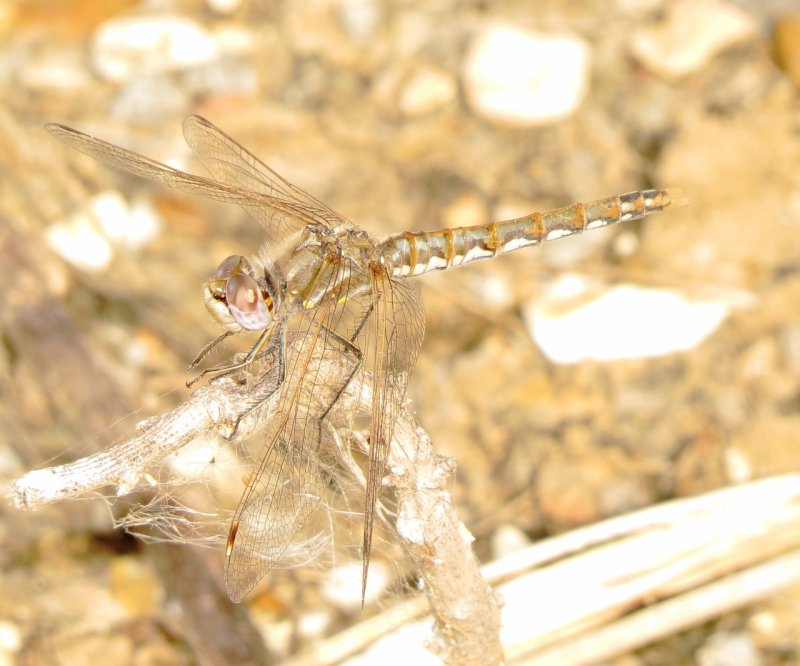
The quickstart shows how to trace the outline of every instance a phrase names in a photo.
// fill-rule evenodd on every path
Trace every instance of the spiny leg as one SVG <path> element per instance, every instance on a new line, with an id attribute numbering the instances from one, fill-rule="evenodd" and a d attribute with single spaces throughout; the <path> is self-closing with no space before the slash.
<path id="1" fill-rule="evenodd" d="M 374 303 L 370 303 L 369 307 L 367 308 L 362 317 L 360 322 L 354 331 L 349 340 L 352 343 L 354 343 L 356 339 L 361 332 L 364 326 L 368 320 L 374 309 Z"/>
<path id="2" fill-rule="evenodd" d="M 277 351 L 278 349 L 278 377 L 274 389 L 270 391 L 268 395 L 254 405 L 248 408 L 238 416 L 229 435 L 226 438 L 230 440 L 234 438 L 243 419 L 251 413 L 274 395 L 277 390 L 284 384 L 286 368 L 285 362 L 286 354 L 286 345 L 285 326 L 281 325 L 280 330 L 277 336 L 278 340 Z M 261 340 L 261 338 L 257 342 L 253 349 L 255 350 Z M 218 375 L 215 379 L 228 374 L 227 372 L 223 375 Z M 252 362 L 253 358 L 246 362 Z M 261 347 L 264 347 L 262 342 Z"/>
<path id="3" fill-rule="evenodd" d="M 356 361 L 352 369 L 336 395 L 320 417 L 320 421 L 324 420 L 336 404 L 348 385 L 360 368 L 362 364 L 363 356 L 361 350 L 350 340 L 343 337 L 329 329 L 325 328 L 325 334 L 334 338 L 351 354 L 355 357 Z M 360 330 L 363 325 L 363 319 L 357 330 Z M 366 319 L 370 313 L 366 313 L 365 318 Z"/>
<path id="4" fill-rule="evenodd" d="M 187 370 L 192 370 L 216 347 L 234 333 L 231 331 L 227 331 L 205 345 L 187 368 Z M 193 383 L 197 380 L 193 380 Z"/>
<path id="5" fill-rule="evenodd" d="M 245 367 L 251 363 L 263 349 L 271 335 L 275 327 L 271 327 L 263 331 L 254 345 L 242 361 L 226 365 L 218 366 L 206 369 L 185 384 L 190 388 L 207 375 L 216 373 L 216 376 L 212 378 L 212 381 L 229 375 Z M 204 349 L 201 353 L 200 359 L 211 350 L 209 349 L 223 340 L 229 334 L 225 334 L 219 337 L 207 346 L 208 350 Z"/>

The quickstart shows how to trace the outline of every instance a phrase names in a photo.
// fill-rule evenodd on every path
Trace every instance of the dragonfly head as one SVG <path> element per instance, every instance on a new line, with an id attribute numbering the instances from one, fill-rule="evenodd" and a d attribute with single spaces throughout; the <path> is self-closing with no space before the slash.
<path id="1" fill-rule="evenodd" d="M 230 331 L 248 330 L 257 331 L 265 330 L 272 324 L 275 301 L 271 292 L 271 281 L 266 277 L 261 284 L 255 277 L 252 265 L 244 256 L 232 255 L 225 259 L 219 266 L 214 277 L 204 284 L 204 303 L 212 318 Z"/>

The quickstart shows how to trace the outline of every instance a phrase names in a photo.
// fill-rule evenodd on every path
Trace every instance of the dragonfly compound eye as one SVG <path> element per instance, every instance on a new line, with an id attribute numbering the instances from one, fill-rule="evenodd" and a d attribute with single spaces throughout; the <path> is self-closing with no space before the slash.
<path id="1" fill-rule="evenodd" d="M 250 262 L 244 257 L 240 255 L 231 255 L 221 262 L 218 267 L 215 276 L 218 279 L 226 279 L 236 274 L 243 273 L 253 276 L 253 272 Z"/>
<path id="2" fill-rule="evenodd" d="M 225 295 L 229 311 L 237 323 L 244 329 L 256 331 L 266 329 L 272 321 L 271 313 L 257 282 L 252 276 L 239 272 L 228 279 L 225 290 Z"/>

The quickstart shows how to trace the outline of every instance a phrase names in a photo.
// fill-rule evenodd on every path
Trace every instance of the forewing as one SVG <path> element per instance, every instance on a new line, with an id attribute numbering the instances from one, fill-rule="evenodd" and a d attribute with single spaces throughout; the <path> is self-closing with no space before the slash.
<path id="1" fill-rule="evenodd" d="M 250 212 L 267 231 L 271 240 L 280 238 L 297 231 L 307 222 L 301 221 L 310 218 L 325 226 L 334 227 L 348 223 L 343 217 L 303 190 L 293 185 L 208 120 L 193 114 L 184 120 L 183 129 L 186 142 L 215 179 L 232 186 L 239 186 L 281 201 L 304 214 L 293 218 L 276 218 L 273 211 L 254 206 Z"/>
<path id="2" fill-rule="evenodd" d="M 287 561 L 297 562 L 304 554 L 314 550 L 317 526 L 323 516 L 320 506 L 337 460 L 334 441 L 324 417 L 358 369 L 359 359 L 342 339 L 332 334 L 327 325 L 337 304 L 332 300 L 327 305 L 306 312 L 287 336 L 284 378 L 276 402 L 277 410 L 270 419 L 264 456 L 252 474 L 233 518 L 228 544 L 226 582 L 229 594 L 234 601 L 241 600 L 270 569 Z"/>
<path id="3" fill-rule="evenodd" d="M 392 280 L 382 264 L 375 263 L 371 269 L 372 315 L 364 329 L 363 347 L 365 368 L 372 374 L 373 388 L 371 414 L 369 458 L 367 480 L 363 542 L 362 597 L 365 590 L 371 549 L 374 516 L 396 420 L 403 407 L 408 379 L 415 364 L 424 335 L 424 314 L 417 283 Z"/>
<path id="4" fill-rule="evenodd" d="M 297 228 L 318 221 L 299 204 L 261 192 L 253 191 L 238 185 L 221 182 L 184 172 L 132 151 L 128 150 L 60 124 L 47 124 L 46 128 L 48 132 L 66 144 L 82 153 L 111 166 L 144 178 L 152 180 L 191 194 L 202 196 L 223 202 L 238 204 L 264 224 L 277 219 L 279 226 Z"/>
<path id="5" fill-rule="evenodd" d="M 315 529 L 319 522 L 311 518 L 319 508 L 327 487 L 322 472 L 324 448 L 321 443 L 312 451 L 304 421 L 306 416 L 300 402 L 296 401 L 285 414 L 280 415 L 269 428 L 266 452 L 248 485 L 234 516 L 228 541 L 228 555 L 226 567 L 226 584 L 231 599 L 238 603 L 273 567 L 310 558 L 318 548 L 315 544 Z M 309 421 L 308 426 L 319 426 L 315 422 Z M 294 544 L 294 552 L 289 552 Z"/>

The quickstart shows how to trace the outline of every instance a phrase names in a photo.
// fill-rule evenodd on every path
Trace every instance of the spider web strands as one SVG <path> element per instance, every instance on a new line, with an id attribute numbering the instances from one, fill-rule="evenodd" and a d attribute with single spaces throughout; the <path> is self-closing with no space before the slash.
<path id="1" fill-rule="evenodd" d="M 430 440 L 402 405 L 396 413 L 387 460 L 388 470 L 387 485 L 394 488 L 398 502 L 396 530 L 424 581 L 436 620 L 436 649 L 446 663 L 496 664 L 503 660 L 499 639 L 499 612 L 497 599 L 481 577 L 465 528 L 458 519 L 449 492 L 454 464 L 452 459 L 435 455 Z M 30 472 L 14 481 L 8 492 L 16 508 L 33 510 L 44 505 L 114 486 L 120 496 L 146 484 L 147 473 L 165 458 L 198 437 L 215 434 L 238 442 L 262 433 L 280 408 L 279 372 L 274 353 L 247 366 L 238 377 L 247 383 L 226 376 L 196 390 L 188 400 L 170 412 L 144 422 L 132 438 L 106 451 L 68 464 Z M 352 367 L 352 358 L 296 333 L 287 335 L 288 354 L 303 355 L 322 375 L 345 376 Z M 350 381 L 337 402 L 337 410 L 368 413 L 373 403 L 373 377 L 366 371 L 357 381 Z"/>
<path id="2" fill-rule="evenodd" d="M 404 232 L 390 236 L 381 243 L 381 253 L 393 267 L 393 276 L 398 277 L 415 276 L 438 270 L 445 270 L 483 259 L 493 258 L 503 254 L 600 227 L 639 219 L 672 206 L 684 205 L 689 201 L 678 188 L 638 191 L 573 205 L 541 213 L 534 213 L 514 220 L 427 232 Z"/>

